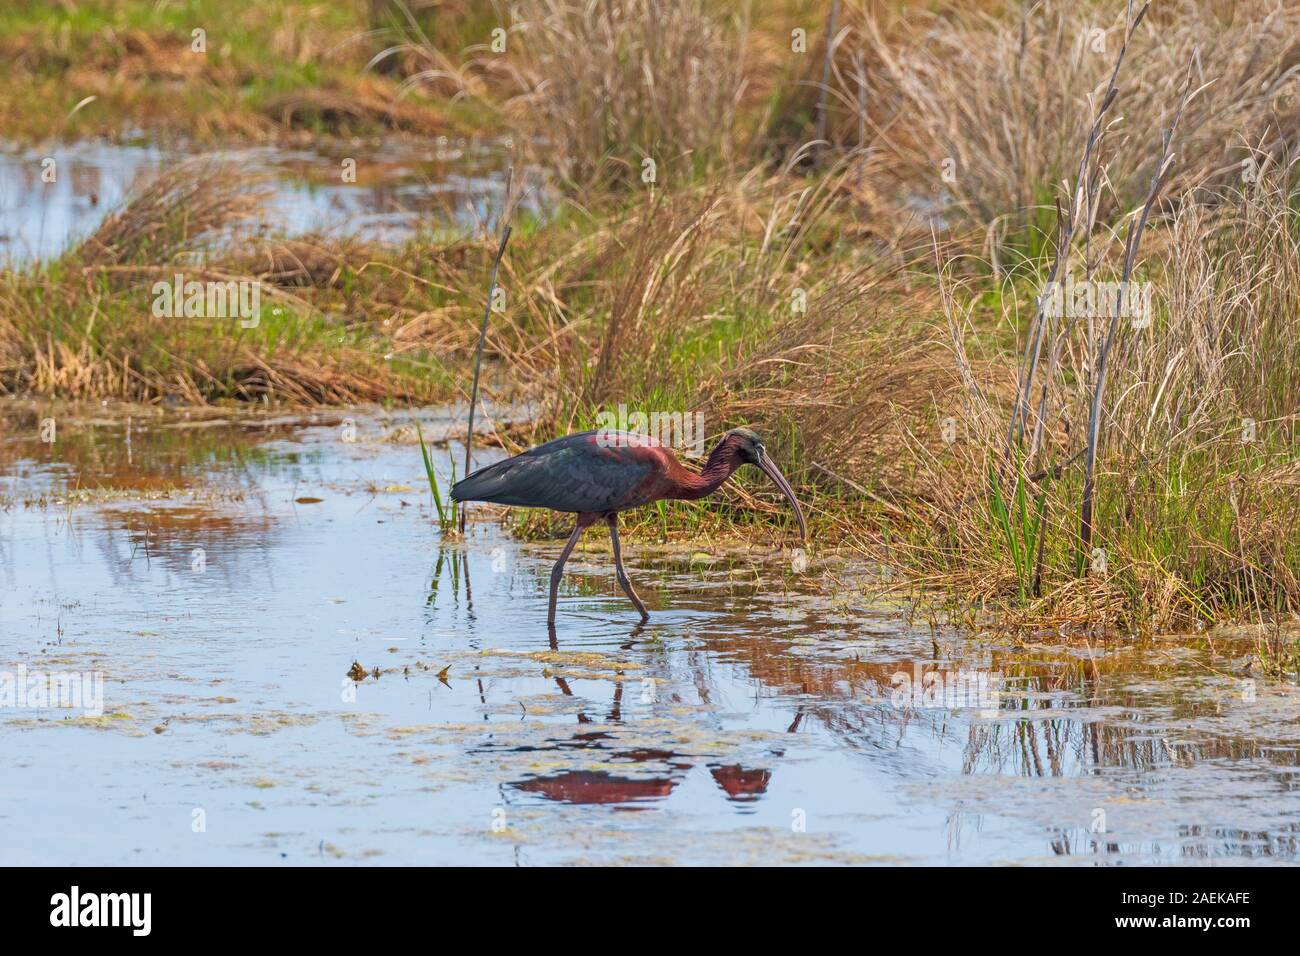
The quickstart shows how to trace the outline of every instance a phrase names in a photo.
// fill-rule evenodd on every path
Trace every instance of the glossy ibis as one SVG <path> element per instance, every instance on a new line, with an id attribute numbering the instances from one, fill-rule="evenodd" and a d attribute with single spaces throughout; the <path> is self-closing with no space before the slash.
<path id="1" fill-rule="evenodd" d="M 712 450 L 699 475 L 684 468 L 670 448 L 647 436 L 605 429 L 564 436 L 473 472 L 453 486 L 451 494 L 456 501 L 480 501 L 522 507 L 533 507 L 577 514 L 576 524 L 551 573 L 547 624 L 554 624 L 558 588 L 566 562 L 584 530 L 602 518 L 609 526 L 618 582 L 645 621 L 649 613 L 631 585 L 623 566 L 617 526 L 617 513 L 663 499 L 698 499 L 710 495 L 744 463 L 761 468 L 793 506 L 802 537 L 806 537 L 805 520 L 793 490 L 766 452 L 759 436 L 747 428 L 729 430 Z"/>

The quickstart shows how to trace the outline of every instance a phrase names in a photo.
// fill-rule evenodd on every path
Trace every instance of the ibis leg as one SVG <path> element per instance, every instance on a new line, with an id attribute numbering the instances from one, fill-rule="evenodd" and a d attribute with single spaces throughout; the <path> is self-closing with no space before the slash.
<path id="1" fill-rule="evenodd" d="M 617 515 L 611 514 L 606 519 L 609 527 L 616 569 L 617 580 L 640 614 L 643 622 L 648 620 L 649 616 L 645 606 L 636 593 L 624 569 L 621 553 L 621 548 L 617 528 Z"/>
<path id="2" fill-rule="evenodd" d="M 591 522 L 584 522 L 581 517 L 577 521 L 574 529 L 551 572 L 547 625 L 553 625 L 555 621 L 558 588 L 563 575 L 563 568 L 577 543 L 583 531 Z"/>

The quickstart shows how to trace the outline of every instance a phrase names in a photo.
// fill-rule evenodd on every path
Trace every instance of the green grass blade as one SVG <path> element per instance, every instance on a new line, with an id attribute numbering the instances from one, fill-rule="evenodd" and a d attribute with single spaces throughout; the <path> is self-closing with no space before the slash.
<path id="1" fill-rule="evenodd" d="M 443 502 L 429 451 L 424 440 L 418 420 L 414 420 L 427 479 L 441 526 L 445 528 L 448 520 L 447 510 Z M 454 502 L 451 514 L 454 519 Z M 454 482 L 454 467 L 453 463 L 453 484 Z"/>

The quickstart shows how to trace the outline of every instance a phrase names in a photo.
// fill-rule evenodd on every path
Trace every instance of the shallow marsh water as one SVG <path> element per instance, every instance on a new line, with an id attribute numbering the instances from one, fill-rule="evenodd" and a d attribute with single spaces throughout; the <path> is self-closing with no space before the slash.
<path id="1" fill-rule="evenodd" d="M 0 707 L 6 773 L 0 778 L 0 863 L 466 863 L 1003 863 L 1294 862 L 1300 852 L 1296 690 L 1249 677 L 1252 642 L 1230 636 L 1028 649 L 907 624 L 899 608 L 873 597 L 872 573 L 815 553 L 803 576 L 775 546 L 730 551 L 707 541 L 684 549 L 628 539 L 629 568 L 654 616 L 644 629 L 613 581 L 606 538 L 591 532 L 569 566 L 554 636 L 544 626 L 548 571 L 561 542 L 519 543 L 494 521 L 471 521 L 465 541 L 439 541 L 408 416 L 363 410 L 302 417 L 103 414 L 57 411 L 55 442 L 40 441 L 40 408 L 5 417 L 0 446 L 0 671 L 103 674 L 103 714 L 53 707 Z M 1002 676 L 996 697 L 898 698 L 898 675 L 962 672 Z M 425 435 L 451 434 L 457 415 L 424 412 Z M 435 450 L 438 463 L 464 451 L 454 441 Z"/>
<path id="2" fill-rule="evenodd" d="M 464 234 L 491 223 L 500 205 L 510 153 L 502 142 L 442 138 L 423 145 L 399 141 L 351 146 L 343 141 L 324 148 L 244 147 L 197 151 L 185 148 L 165 149 L 157 145 L 83 141 L 38 148 L 0 147 L 0 263 L 18 264 L 51 258 L 92 233 L 102 220 L 127 197 L 132 187 L 148 179 L 167 163 L 198 155 L 264 176 L 271 190 L 262 218 L 249 225 L 288 236 L 310 233 L 385 242 L 401 241 L 421 230 Z M 539 213 L 545 200 L 546 189 L 533 175 L 521 202 L 524 210 Z M 354 160 L 356 174 L 345 180 L 344 161 Z"/>

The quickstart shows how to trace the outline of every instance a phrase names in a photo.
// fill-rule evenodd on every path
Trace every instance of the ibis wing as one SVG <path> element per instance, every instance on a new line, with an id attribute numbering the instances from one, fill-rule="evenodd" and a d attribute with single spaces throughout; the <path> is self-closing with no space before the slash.
<path id="1" fill-rule="evenodd" d="M 637 456 L 632 448 L 598 443 L 593 431 L 563 437 L 477 471 L 455 485 L 452 496 L 461 501 L 482 501 L 521 507 L 539 507 L 564 512 L 601 512 L 617 510 L 635 502 L 634 494 L 652 471 L 652 463 Z"/>

